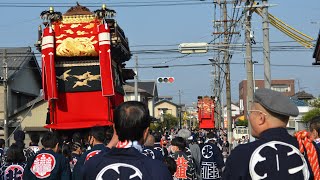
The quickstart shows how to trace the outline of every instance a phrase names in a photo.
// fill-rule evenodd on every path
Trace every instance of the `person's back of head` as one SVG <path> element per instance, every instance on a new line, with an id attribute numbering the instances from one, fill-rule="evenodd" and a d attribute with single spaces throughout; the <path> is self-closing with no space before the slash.
<path id="1" fill-rule="evenodd" d="M 156 143 L 159 143 L 161 140 L 161 133 L 157 132 L 156 131 L 153 135 Z"/>
<path id="2" fill-rule="evenodd" d="M 25 139 L 25 133 L 23 131 L 19 130 L 18 129 L 15 133 L 14 131 L 14 140 L 17 141 L 24 141 Z"/>
<path id="3" fill-rule="evenodd" d="M 75 132 L 74 134 L 73 132 L 72 138 L 72 142 L 77 142 L 81 143 L 82 141 L 81 135 L 80 132 Z"/>
<path id="4" fill-rule="evenodd" d="M 62 150 L 62 155 L 70 161 L 72 158 L 72 143 L 65 143 L 62 145 L 61 152 Z"/>
<path id="5" fill-rule="evenodd" d="M 0 148 L 4 148 L 5 146 L 5 140 L 1 138 L 0 141 Z"/>
<path id="6" fill-rule="evenodd" d="M 186 141 L 184 138 L 180 137 L 176 137 L 171 141 L 171 145 L 174 146 L 179 147 L 177 148 L 181 151 L 184 151 L 186 147 L 187 146 Z"/>
<path id="7" fill-rule="evenodd" d="M 100 144 L 104 143 L 105 139 L 105 129 L 104 127 L 94 126 L 96 127 L 92 127 L 89 133 L 89 143 L 92 144 L 92 139 L 93 137 L 95 141 L 93 144 L 95 145 L 96 144 Z"/>
<path id="8" fill-rule="evenodd" d="M 147 138 L 145 143 L 143 144 L 146 146 L 153 147 L 155 142 L 155 139 L 153 135 L 149 134 Z"/>
<path id="9" fill-rule="evenodd" d="M 216 140 L 216 136 L 213 132 L 209 132 L 208 134 L 207 132 L 206 141 L 205 140 L 206 144 L 208 142 L 212 143 L 216 143 L 217 139 Z"/>
<path id="10" fill-rule="evenodd" d="M 315 139 L 320 138 L 320 116 L 317 116 L 313 118 L 309 121 L 309 128 L 313 138 Z"/>
<path id="11" fill-rule="evenodd" d="M 40 140 L 40 135 L 38 133 L 34 132 L 29 134 L 31 140 L 31 144 L 34 145 L 38 145 L 38 144 Z"/>
<path id="12" fill-rule="evenodd" d="M 6 153 L 6 162 L 9 163 L 20 163 L 26 161 L 23 151 L 23 149 L 21 149 L 18 145 L 14 144 L 12 144 L 9 148 Z"/>
<path id="13" fill-rule="evenodd" d="M 54 133 L 50 132 L 46 132 L 42 138 L 41 141 L 41 143 L 45 149 L 51 149 L 55 151 L 56 153 L 57 151 L 59 141 L 57 137 Z"/>
<path id="14" fill-rule="evenodd" d="M 123 103 L 116 108 L 114 112 L 114 124 L 116 132 L 120 141 L 130 140 L 133 141 L 140 141 L 145 139 L 148 133 L 146 130 L 148 130 L 150 125 L 151 119 L 150 117 L 148 108 L 143 103 L 135 101 L 129 101 Z"/>
<path id="15" fill-rule="evenodd" d="M 25 133 L 23 131 L 19 130 L 18 129 L 15 133 L 14 131 L 14 136 L 15 144 L 19 146 L 19 148 L 24 149 L 25 147 L 25 142 L 24 144 L 25 137 Z"/>
<path id="16" fill-rule="evenodd" d="M 251 132 L 253 137 L 259 138 L 260 134 L 266 130 L 274 128 L 286 128 L 290 116 L 295 117 L 299 115 L 299 111 L 296 105 L 286 96 L 280 92 L 269 89 L 262 88 L 255 91 L 254 100 L 250 110 L 248 110 L 249 116 L 249 120 L 252 125 L 252 130 Z"/>
<path id="17" fill-rule="evenodd" d="M 111 140 L 113 136 L 114 132 L 113 131 L 113 127 L 112 126 L 108 126 L 107 128 L 106 126 L 105 133 L 105 143 L 103 144 L 109 144 L 109 143 Z"/>
<path id="18" fill-rule="evenodd" d="M 82 147 L 81 143 L 77 142 L 71 142 L 71 148 L 72 152 L 77 154 L 81 154 L 81 147 Z"/>
<path id="19" fill-rule="evenodd" d="M 185 139 L 186 140 L 191 136 L 191 132 L 187 129 L 180 129 L 177 134 L 178 137 L 181 137 Z"/>

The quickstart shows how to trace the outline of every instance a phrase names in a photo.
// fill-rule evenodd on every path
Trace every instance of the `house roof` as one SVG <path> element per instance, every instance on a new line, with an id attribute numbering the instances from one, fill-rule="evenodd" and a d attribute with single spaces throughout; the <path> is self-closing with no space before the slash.
<path id="1" fill-rule="evenodd" d="M 302 99 L 314 99 L 314 96 L 311 94 L 307 93 L 304 91 L 301 91 L 297 92 L 293 97 L 292 95 L 293 98 Z"/>
<path id="2" fill-rule="evenodd" d="M 156 82 L 154 81 L 139 81 L 138 84 L 138 88 L 145 90 L 147 92 L 153 96 L 157 96 Z M 134 82 L 130 81 L 130 82 L 125 83 L 130 86 L 134 87 Z"/>
<path id="3" fill-rule="evenodd" d="M 0 67 L 3 67 L 3 54 L 5 49 L 6 49 L 7 57 L 8 75 L 8 79 L 12 78 L 18 71 L 29 63 L 30 63 L 31 67 L 34 67 L 34 70 L 39 72 L 39 76 L 41 79 L 41 72 L 40 68 L 38 64 L 35 56 L 31 49 L 31 47 L 20 47 L 18 48 L 1 48 L 0 51 L 1 55 L 0 60 Z M 3 68 L 0 68 L 0 77 L 4 77 L 3 76 Z M 3 78 L 1 78 L 2 81 Z"/>
<path id="4" fill-rule="evenodd" d="M 124 87 L 123 88 L 126 93 L 133 93 L 134 91 L 134 86 L 133 86 L 126 84 L 122 86 Z M 141 88 L 138 88 L 138 93 L 145 93 L 149 95 L 150 96 L 154 96 L 145 90 Z"/>
<path id="5" fill-rule="evenodd" d="M 166 102 L 177 107 L 179 107 L 179 105 L 167 100 L 162 100 L 155 103 L 155 107 L 156 106 L 158 105 Z"/>
<path id="6" fill-rule="evenodd" d="M 293 101 L 291 102 L 295 102 L 293 103 L 297 106 L 308 106 L 308 103 L 303 100 L 301 100 L 294 98 L 289 98 Z"/>

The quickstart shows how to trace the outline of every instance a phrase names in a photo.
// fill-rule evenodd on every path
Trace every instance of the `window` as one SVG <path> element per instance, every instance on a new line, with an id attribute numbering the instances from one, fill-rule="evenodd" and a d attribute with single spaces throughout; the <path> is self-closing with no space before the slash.
<path id="1" fill-rule="evenodd" d="M 295 128 L 295 120 L 289 120 L 288 127 Z"/>
<path id="2" fill-rule="evenodd" d="M 289 85 L 272 85 L 271 89 L 275 91 L 282 92 L 290 92 L 291 91 L 291 87 L 290 89 Z"/>

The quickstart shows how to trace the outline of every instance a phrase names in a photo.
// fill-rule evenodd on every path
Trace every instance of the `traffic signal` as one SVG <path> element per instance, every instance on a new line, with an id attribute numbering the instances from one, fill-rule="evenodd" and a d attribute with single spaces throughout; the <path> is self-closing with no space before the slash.
<path id="1" fill-rule="evenodd" d="M 172 77 L 158 77 L 157 80 L 158 83 L 173 83 L 174 82 L 174 78 Z"/>

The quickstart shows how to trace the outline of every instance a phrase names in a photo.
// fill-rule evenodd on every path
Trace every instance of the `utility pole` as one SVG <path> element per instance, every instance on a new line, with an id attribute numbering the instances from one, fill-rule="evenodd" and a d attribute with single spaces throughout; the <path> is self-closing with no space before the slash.
<path id="1" fill-rule="evenodd" d="M 7 148 L 9 146 L 8 137 L 8 119 L 7 108 L 8 110 L 7 103 L 7 83 L 8 75 L 7 58 L 7 51 L 8 50 L 4 49 L 3 56 L 3 82 L 4 90 L 3 94 L 4 100 L 4 110 L 3 108 L 4 116 L 3 114 L 4 122 L 4 134 L 5 144 Z"/>
<path id="2" fill-rule="evenodd" d="M 214 86 L 215 108 L 215 115 L 217 116 L 213 117 L 216 119 L 216 123 L 215 127 L 218 129 L 220 128 L 221 124 L 220 113 L 218 113 L 219 109 L 220 109 L 218 100 L 219 96 L 219 87 L 220 89 L 219 82 L 219 78 L 218 80 L 219 74 L 218 69 L 220 70 L 219 66 L 218 68 L 216 62 L 218 61 L 214 61 Z"/>
<path id="3" fill-rule="evenodd" d="M 138 57 L 136 54 L 135 59 L 135 71 L 136 75 L 134 77 L 134 89 L 135 101 L 138 101 Z"/>
<path id="4" fill-rule="evenodd" d="M 212 64 L 214 67 L 214 74 L 213 76 L 214 78 L 213 87 L 214 85 L 213 94 L 215 98 L 214 100 L 215 108 L 214 106 L 215 113 L 214 111 L 215 126 L 218 130 L 221 126 L 221 116 L 220 109 L 221 111 L 220 103 L 221 105 L 220 96 L 220 68 L 217 69 L 217 64 L 215 63 L 220 63 L 220 51 L 219 51 L 215 53 L 216 59 L 214 56 L 212 60 L 210 58 L 209 61 L 210 61 L 214 64 Z M 219 32 L 219 28 L 221 27 L 220 23 L 217 23 L 216 10 L 216 4 L 214 4 L 215 9 L 214 10 L 214 14 L 213 18 L 214 18 L 213 24 L 214 32 L 218 32 Z M 213 38 L 216 39 L 218 38 L 215 33 L 213 33 Z"/>
<path id="5" fill-rule="evenodd" d="M 228 125 L 227 129 L 228 133 L 228 140 L 231 145 L 232 143 L 232 127 L 233 121 L 232 121 L 231 102 L 231 95 L 230 72 L 229 53 L 227 49 L 224 52 L 225 73 L 226 89 L 226 95 L 227 115 L 227 119 Z M 224 44 L 227 45 L 229 44 L 228 39 L 228 30 L 227 11 L 227 0 L 224 0 L 224 2 L 222 6 L 223 11 L 224 27 L 224 33 L 225 31 L 224 38 Z"/>
<path id="6" fill-rule="evenodd" d="M 181 130 L 182 128 L 182 118 L 181 111 L 182 113 L 181 99 L 181 90 L 178 91 L 179 97 L 179 126 Z"/>
<path id="7" fill-rule="evenodd" d="M 250 111 L 253 100 L 253 96 L 254 92 L 253 87 L 253 70 L 252 53 L 252 49 L 250 36 L 251 26 L 251 17 L 252 13 L 251 11 L 248 7 L 249 5 L 247 0 L 245 13 L 245 32 L 246 52 L 246 59 L 247 79 L 247 100 L 246 115 L 249 109 Z M 249 128 L 249 134 L 251 134 L 251 126 L 250 121 L 248 121 L 248 126 L 249 124 L 248 130 Z M 250 137 L 250 142 L 252 139 L 250 135 Z"/>
<path id="8" fill-rule="evenodd" d="M 271 88 L 271 78 L 270 59 L 270 52 L 269 33 L 269 29 L 268 10 L 268 1 L 266 0 L 262 0 L 263 6 L 262 10 L 263 22 L 263 47 L 264 65 L 264 82 L 265 88 Z"/>

